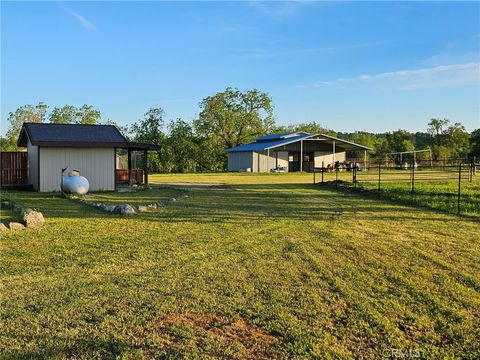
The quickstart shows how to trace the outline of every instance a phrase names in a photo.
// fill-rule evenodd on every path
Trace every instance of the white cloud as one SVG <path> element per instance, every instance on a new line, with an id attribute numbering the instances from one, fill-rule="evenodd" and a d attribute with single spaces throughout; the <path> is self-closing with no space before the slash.
<path id="1" fill-rule="evenodd" d="M 335 85 L 346 83 L 350 84 L 357 83 L 370 83 L 390 80 L 397 84 L 399 89 L 411 89 L 430 88 L 444 86 L 453 86 L 477 82 L 480 82 L 480 63 L 475 62 L 468 63 L 436 66 L 429 68 L 424 68 L 409 70 L 403 70 L 373 74 L 366 74 L 348 78 L 340 78 L 328 81 L 318 81 L 307 86 L 308 87 L 319 87 Z"/>
<path id="2" fill-rule="evenodd" d="M 66 12 L 78 20 L 83 26 L 85 28 L 92 31 L 96 31 L 96 28 L 93 23 L 92 23 L 87 19 L 81 15 L 72 10 L 66 6 L 62 4 L 59 4 L 60 7 Z"/>

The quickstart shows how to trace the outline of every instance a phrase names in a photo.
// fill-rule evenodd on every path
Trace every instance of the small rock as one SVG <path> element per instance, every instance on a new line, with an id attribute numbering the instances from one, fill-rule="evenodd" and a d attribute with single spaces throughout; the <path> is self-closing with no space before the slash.
<path id="1" fill-rule="evenodd" d="M 128 215 L 135 214 L 135 210 L 132 206 L 128 204 L 123 204 L 125 205 L 120 206 L 120 214 L 123 215 Z"/>
<path id="2" fill-rule="evenodd" d="M 23 224 L 16 222 L 10 222 L 9 225 L 10 230 L 21 230 L 25 229 L 25 226 Z"/>
<path id="3" fill-rule="evenodd" d="M 150 203 L 152 204 L 148 204 L 147 207 L 151 209 L 157 209 L 158 206 L 157 203 Z"/>
<path id="4" fill-rule="evenodd" d="M 105 211 L 112 212 L 112 213 L 115 212 L 116 208 L 116 206 L 112 205 L 108 206 L 106 206 Z"/>
<path id="5" fill-rule="evenodd" d="M 102 203 L 98 208 L 103 211 L 107 211 L 108 206 Z"/>
<path id="6" fill-rule="evenodd" d="M 23 217 L 23 220 L 27 228 L 39 228 L 43 226 L 45 222 L 43 215 L 41 212 L 31 210 L 29 211 L 27 210 Z"/>
<path id="7" fill-rule="evenodd" d="M 167 199 L 167 202 L 173 202 L 177 201 L 177 199 L 172 197 L 172 198 Z"/>
<path id="8" fill-rule="evenodd" d="M 78 201 L 80 202 L 78 203 L 82 204 L 86 204 L 86 201 L 82 199 Z"/>
<path id="9" fill-rule="evenodd" d="M 0 223 L 0 233 L 4 232 L 9 231 L 8 227 L 6 226 L 2 223 Z"/>
<path id="10" fill-rule="evenodd" d="M 165 203 L 163 202 L 157 202 L 156 204 L 158 209 L 159 208 L 165 206 Z"/>
<path id="11" fill-rule="evenodd" d="M 19 204 L 15 203 L 13 205 L 13 209 L 17 211 L 22 211 L 22 208 Z"/>
<path id="12" fill-rule="evenodd" d="M 149 208 L 148 207 L 143 205 L 139 205 L 138 207 L 138 211 L 141 212 L 145 212 L 149 210 Z"/>

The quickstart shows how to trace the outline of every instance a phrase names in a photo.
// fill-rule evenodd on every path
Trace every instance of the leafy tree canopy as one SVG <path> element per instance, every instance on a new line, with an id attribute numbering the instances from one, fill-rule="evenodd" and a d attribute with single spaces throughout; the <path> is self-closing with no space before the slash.
<path id="1" fill-rule="evenodd" d="M 227 88 L 226 90 L 204 99 L 200 104 L 201 112 L 198 120 L 194 121 L 194 126 L 197 134 L 206 138 L 210 138 L 215 142 L 219 143 L 226 148 L 237 146 L 249 142 L 252 138 L 263 135 L 273 129 L 274 125 L 272 101 L 268 94 L 259 91 L 255 89 L 244 91 L 232 88 Z"/>

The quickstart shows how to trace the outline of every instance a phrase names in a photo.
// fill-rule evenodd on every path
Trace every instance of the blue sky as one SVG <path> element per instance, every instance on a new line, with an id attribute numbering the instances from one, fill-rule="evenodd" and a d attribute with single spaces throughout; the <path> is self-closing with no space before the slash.
<path id="1" fill-rule="evenodd" d="M 189 121 L 198 116 L 200 100 L 229 86 L 243 89 L 256 88 L 272 95 L 278 124 L 318 121 L 324 126 L 340 131 L 366 130 L 379 132 L 399 129 L 424 130 L 430 117 L 445 117 L 462 123 L 470 130 L 480 127 L 480 3 L 414 2 L 205 2 L 1 2 L 1 115 L 2 133 L 6 129 L 8 112 L 24 104 L 42 101 L 51 106 L 93 104 L 104 116 L 125 125 L 134 122 L 150 108 L 160 106 L 165 110 L 167 120 L 179 117 Z"/>

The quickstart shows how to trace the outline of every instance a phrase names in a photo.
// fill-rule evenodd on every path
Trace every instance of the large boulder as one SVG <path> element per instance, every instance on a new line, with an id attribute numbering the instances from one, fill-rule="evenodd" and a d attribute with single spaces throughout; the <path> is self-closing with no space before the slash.
<path id="1" fill-rule="evenodd" d="M 147 206 L 143 205 L 139 205 L 138 207 L 138 211 L 141 212 L 145 212 L 149 210 L 149 208 Z"/>
<path id="2" fill-rule="evenodd" d="M 27 228 L 39 228 L 43 226 L 45 222 L 43 215 L 41 212 L 31 210 L 27 210 L 23 216 L 23 220 Z"/>
<path id="3" fill-rule="evenodd" d="M 125 204 L 120 206 L 120 214 L 123 215 L 131 215 L 136 213 L 135 209 L 130 205 L 129 204 Z"/>
<path id="4" fill-rule="evenodd" d="M 9 225 L 10 230 L 14 231 L 15 230 L 21 230 L 25 229 L 25 226 L 23 224 L 16 222 L 10 222 Z"/>

